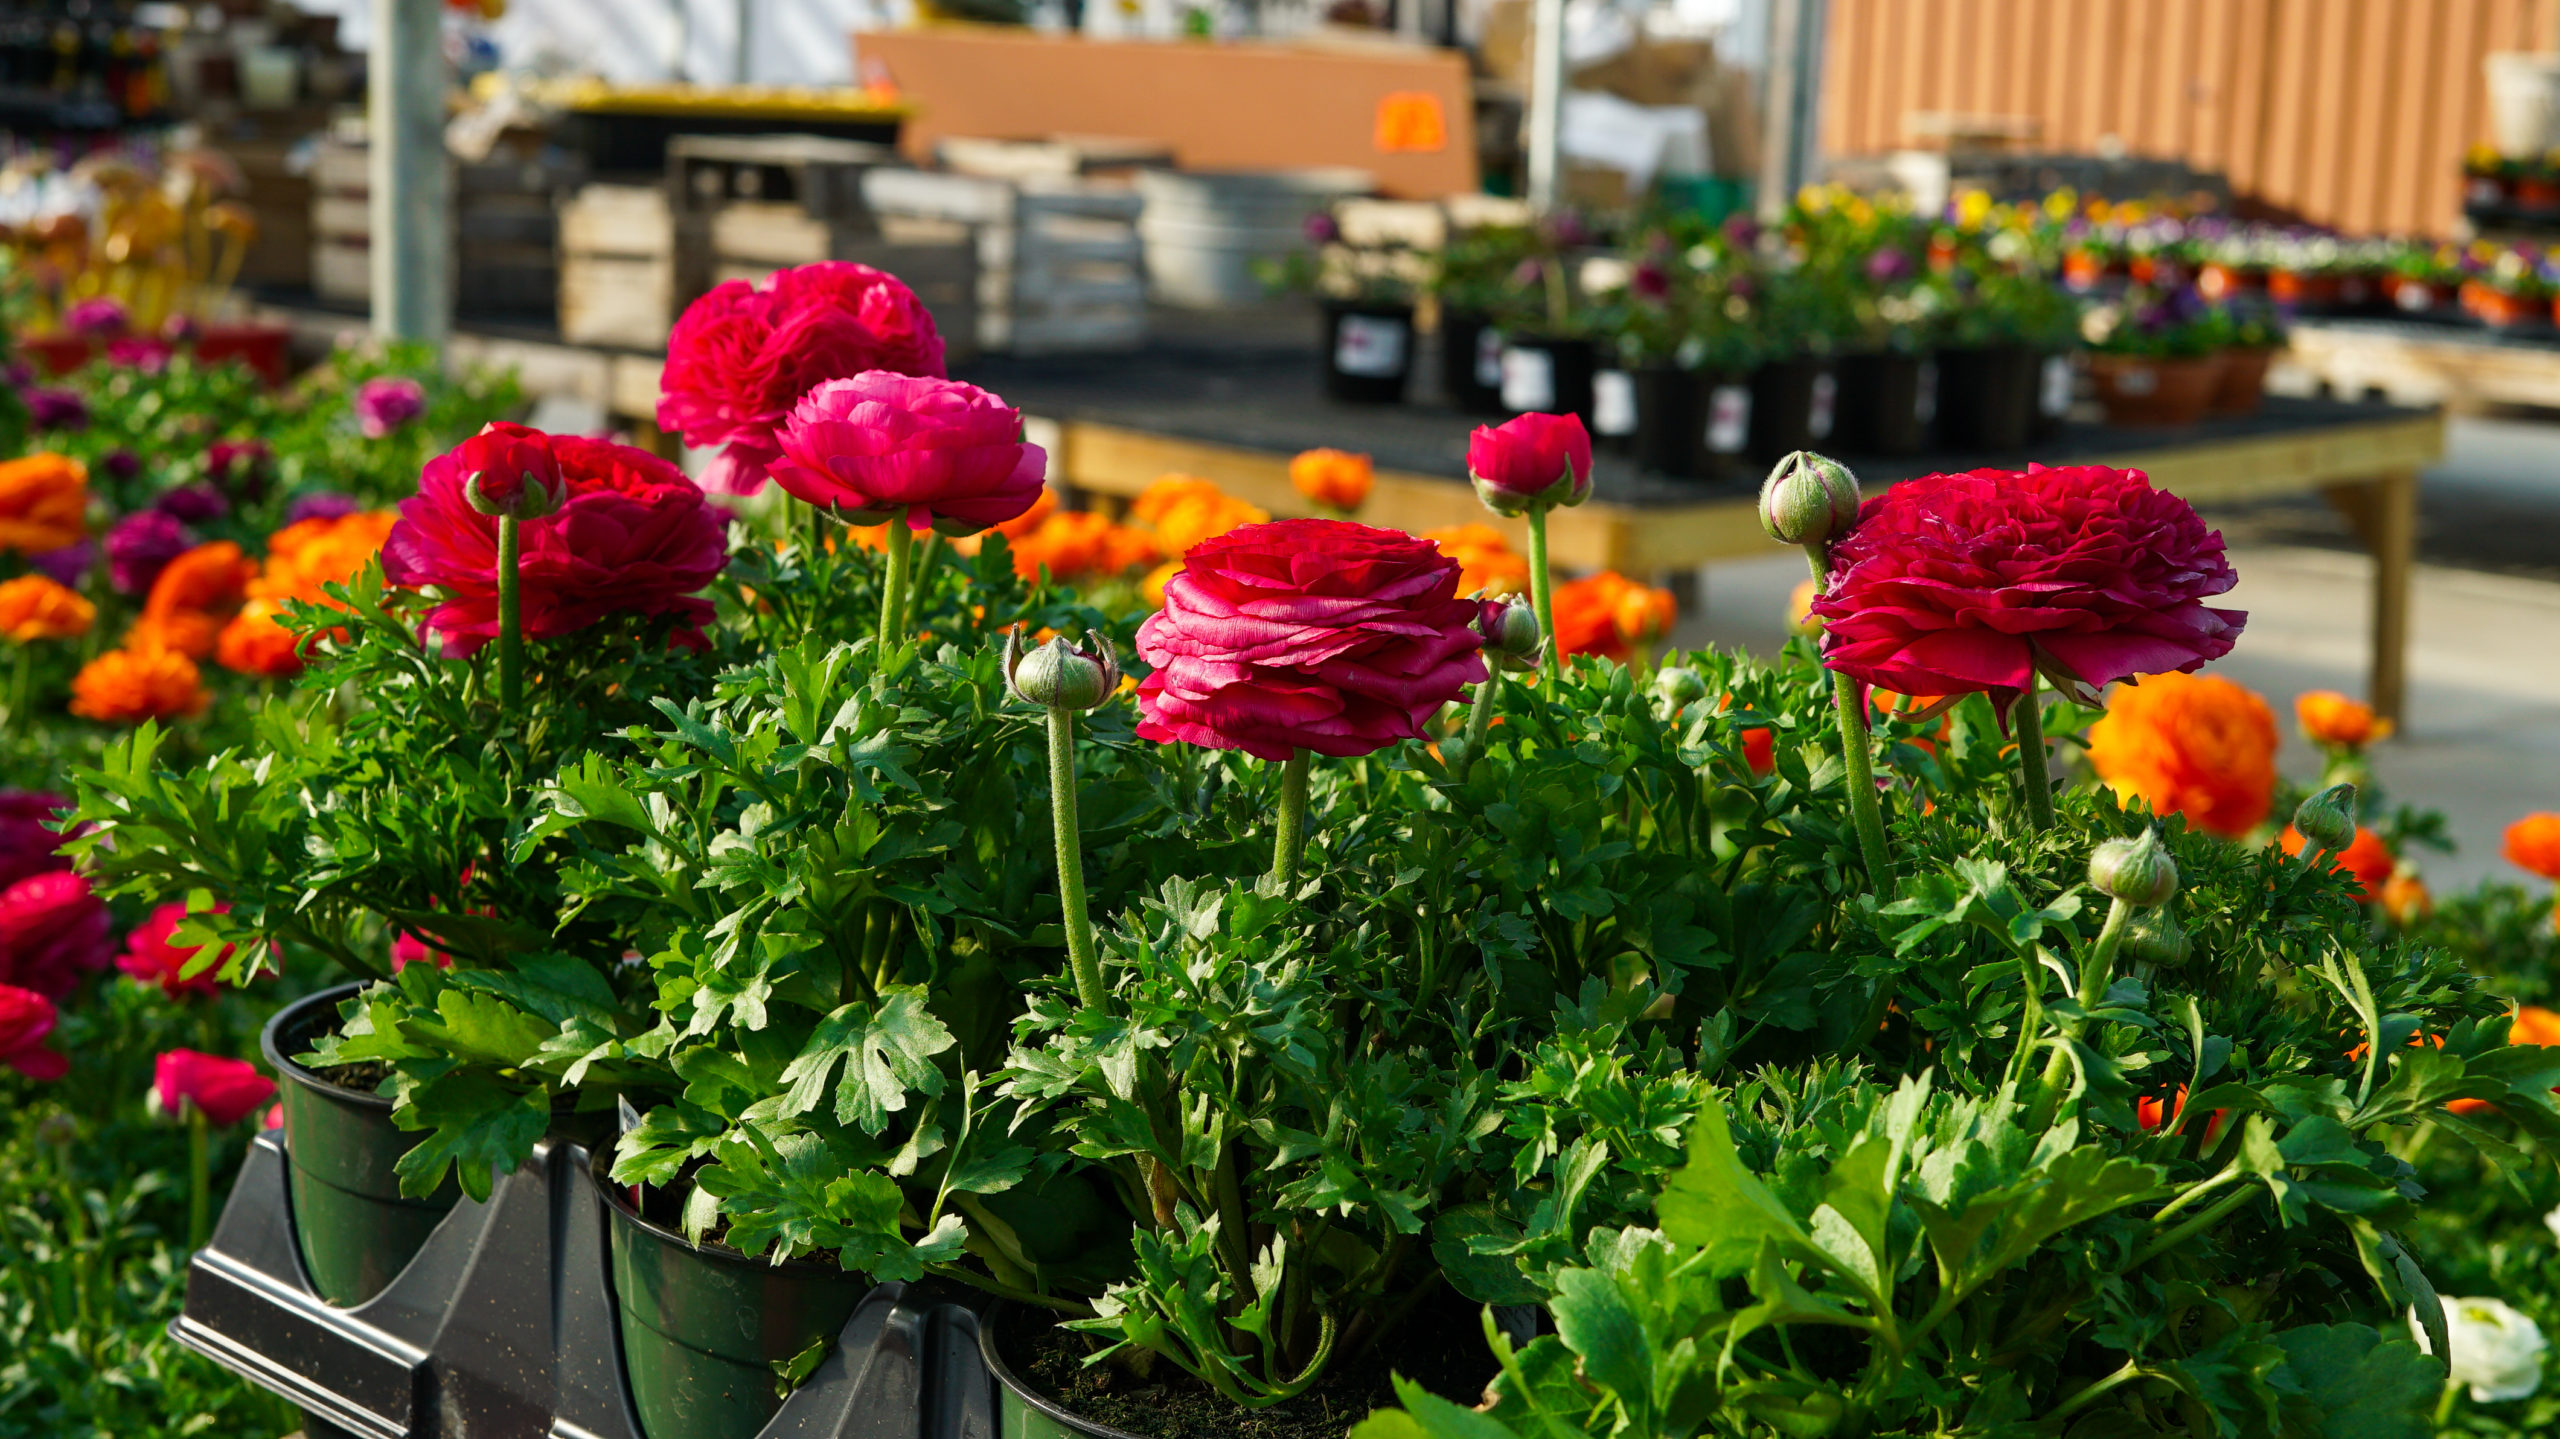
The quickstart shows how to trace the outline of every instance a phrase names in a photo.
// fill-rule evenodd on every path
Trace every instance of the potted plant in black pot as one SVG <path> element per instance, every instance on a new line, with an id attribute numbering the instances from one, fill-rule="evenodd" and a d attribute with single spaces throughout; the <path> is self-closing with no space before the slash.
<path id="1" fill-rule="evenodd" d="M 1839 394 L 1836 355 L 1843 338 L 1856 330 L 1852 296 L 1856 282 L 1832 269 L 1782 259 L 1732 278 L 1731 293 L 1744 299 L 1761 340 L 1763 359 L 1751 375 L 1748 455 L 1759 463 L 1772 463 L 1787 453 L 1828 446 L 1837 419 Z"/>
<path id="2" fill-rule="evenodd" d="M 1738 461 L 1748 435 L 1749 377 L 1759 358 L 1758 341 L 1748 325 L 1726 311 L 1732 303 L 1712 240 L 1683 244 L 1667 233 L 1648 241 L 1629 267 L 1627 281 L 1608 313 L 1606 328 L 1614 334 L 1615 357 L 1626 378 L 1633 407 L 1627 447 L 1640 467 L 1679 479 L 1719 475 Z"/>
<path id="3" fill-rule="evenodd" d="M 1582 268 L 1598 235 L 1576 211 L 1559 210 L 1542 217 L 1534 230 L 1535 248 L 1515 266 L 1510 279 L 1515 297 L 1502 313 L 1501 406 L 1506 413 L 1572 413 L 1589 423 L 1593 417 L 1594 383 L 1601 354 L 1594 330 L 1600 314 L 1583 290 Z"/>
<path id="4" fill-rule="evenodd" d="M 1435 305 L 1440 379 L 1446 401 L 1465 414 L 1502 415 L 1501 368 L 1505 319 L 1525 319 L 1514 275 L 1536 248 L 1535 234 L 1525 225 L 1481 225 L 1453 229 L 1444 247 L 1431 258 L 1426 284 Z"/>
<path id="5" fill-rule="evenodd" d="M 2079 344 L 2080 303 L 2032 262 L 2022 238 L 1993 235 L 1982 253 L 1958 264 L 1947 277 L 1954 302 L 1943 322 L 1937 361 L 1938 398 L 1936 416 L 1941 442 L 1951 450 L 2012 454 L 2060 425 L 2072 402 L 2073 372 L 2067 355 Z"/>
<path id="6" fill-rule="evenodd" d="M 1355 245 L 1347 243 L 1335 215 L 1319 210 L 1304 221 L 1308 247 L 1265 266 L 1264 280 L 1273 287 L 1314 294 L 1320 317 L 1320 360 L 1324 394 L 1333 399 L 1352 403 L 1391 404 L 1403 401 L 1416 361 L 1415 292 L 1427 262 L 1403 245 Z"/>

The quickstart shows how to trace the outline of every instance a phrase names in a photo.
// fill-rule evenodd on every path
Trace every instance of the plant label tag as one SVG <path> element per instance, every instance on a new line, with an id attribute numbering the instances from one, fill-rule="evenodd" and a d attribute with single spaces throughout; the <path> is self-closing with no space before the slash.
<path id="1" fill-rule="evenodd" d="M 1554 358 L 1550 352 L 1542 349 L 1506 348 L 1500 354 L 1500 400 L 1507 409 L 1522 412 L 1551 410 L 1555 402 Z"/>
<path id="2" fill-rule="evenodd" d="M 1505 339 L 1500 331 L 1488 327 L 1478 332 L 1474 362 L 1474 378 L 1477 386 L 1484 389 L 1499 389 L 1503 382 L 1503 358 Z"/>
<path id="3" fill-rule="evenodd" d="M 1807 428 L 1809 437 L 1818 441 L 1827 439 L 1831 434 L 1836 416 L 1837 382 L 1834 375 L 1826 371 L 1816 375 L 1812 382 Z"/>
<path id="4" fill-rule="evenodd" d="M 1336 331 L 1334 359 L 1335 368 L 1344 375 L 1366 378 L 1390 378 L 1403 373 L 1407 366 L 1408 326 L 1398 319 L 1354 314 L 1341 315 Z"/>
<path id="5" fill-rule="evenodd" d="M 1935 421 L 1938 405 L 1939 370 L 1933 357 L 1919 361 L 1913 411 L 1916 423 L 1925 426 Z"/>
<path id="6" fill-rule="evenodd" d="M 2041 369 L 2039 391 L 2039 411 L 2042 416 L 2057 418 L 2068 413 L 2073 395 L 2073 369 L 2066 356 L 2052 355 L 2044 358 Z"/>
<path id="7" fill-rule="evenodd" d="M 1737 454 L 1743 449 L 1748 436 L 1752 404 L 1750 391 L 1746 386 L 1729 384 L 1714 387 L 1709 396 L 1706 444 L 1709 451 L 1716 454 Z"/>
<path id="8" fill-rule="evenodd" d="M 2405 282 L 2398 287 L 2393 296 L 2393 302 L 2400 310 L 2410 312 L 2422 312 L 2434 307 L 2435 299 L 2432 289 L 2424 283 Z"/>
<path id="9" fill-rule="evenodd" d="M 1633 434 L 1637 426 L 1637 407 L 1631 374 L 1621 370 L 1601 370 L 1594 375 L 1593 408 L 1593 430 L 1602 436 L 1621 436 Z"/>
<path id="10" fill-rule="evenodd" d="M 2115 387 L 2120 394 L 2137 397 L 2146 396 L 2156 393 L 2159 387 L 2159 376 L 2157 370 L 2147 367 L 2132 367 L 2119 370 L 2115 378 Z"/>

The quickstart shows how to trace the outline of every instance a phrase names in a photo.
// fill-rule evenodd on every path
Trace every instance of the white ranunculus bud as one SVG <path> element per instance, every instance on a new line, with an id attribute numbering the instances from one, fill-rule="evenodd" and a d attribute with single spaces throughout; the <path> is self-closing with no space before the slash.
<path id="1" fill-rule="evenodd" d="M 2560 1241 L 2560 1207 L 2556 1207 L 2545 1216 L 2543 1221 L 2548 1229 L 2552 1232 L 2556 1241 Z"/>
<path id="2" fill-rule="evenodd" d="M 2534 1320 L 2492 1296 L 2443 1299 L 2451 1353 L 2447 1360 L 2450 1380 L 2468 1386 L 2472 1400 L 2483 1403 L 2517 1400 L 2531 1396 L 2539 1388 L 2547 1342 Z M 2408 1319 L 2420 1349 L 2432 1352 L 2414 1308 Z"/>

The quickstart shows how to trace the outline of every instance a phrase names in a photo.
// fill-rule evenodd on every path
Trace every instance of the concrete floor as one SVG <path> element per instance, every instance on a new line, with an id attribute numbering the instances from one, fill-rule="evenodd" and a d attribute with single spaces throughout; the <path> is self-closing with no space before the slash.
<path id="1" fill-rule="evenodd" d="M 2500 831 L 2513 819 L 2535 809 L 2560 810 L 2560 424 L 2456 419 L 2445 465 L 2428 475 L 2421 499 L 2427 525 L 2412 597 L 2411 712 L 2405 731 L 2375 751 L 2375 774 L 2394 800 L 2443 810 L 2459 848 L 2452 856 L 2420 855 L 2429 882 L 2441 890 L 2465 887 L 2487 877 L 2528 878 L 2498 856 Z M 2317 503 L 2207 518 L 2230 531 L 2240 583 L 2227 602 L 2251 613 L 2238 648 L 2211 669 L 2257 691 L 2275 708 L 2285 737 L 2278 757 L 2285 774 L 2306 781 L 2316 776 L 2320 756 L 2294 729 L 2292 700 L 2311 688 L 2364 694 L 2370 565 Z M 1783 604 L 1804 572 L 1800 556 L 1773 545 L 1770 558 L 1712 566 L 1703 577 L 1701 611 L 1684 618 L 1680 639 L 1767 651 L 1783 642 Z"/>

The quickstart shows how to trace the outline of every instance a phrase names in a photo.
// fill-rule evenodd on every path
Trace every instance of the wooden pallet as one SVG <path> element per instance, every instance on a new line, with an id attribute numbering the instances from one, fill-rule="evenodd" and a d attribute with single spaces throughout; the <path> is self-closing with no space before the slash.
<path id="1" fill-rule="evenodd" d="M 562 203 L 558 211 L 558 316 L 563 337 L 572 344 L 651 349 L 664 347 L 678 312 L 676 227 L 662 185 L 598 184 L 586 185 Z"/>
<path id="2" fill-rule="evenodd" d="M 2546 331 L 2541 339 L 2520 339 L 2484 329 L 2416 322 L 2303 320 L 2292 326 L 2288 349 L 2270 376 L 2270 386 L 2300 394 L 2323 391 L 2348 400 L 2376 394 L 2402 404 L 2442 404 L 2471 411 L 2498 404 L 2560 409 L 2560 348 Z"/>
<path id="3" fill-rule="evenodd" d="M 874 170 L 865 179 L 866 198 L 888 236 L 915 239 L 942 233 L 965 235 L 974 247 L 977 269 L 978 339 L 984 348 L 1019 353 L 1063 353 L 1134 348 L 1146 336 L 1143 247 L 1135 226 L 1142 200 L 1128 188 L 1067 178 L 1006 179 L 914 170 Z"/>

